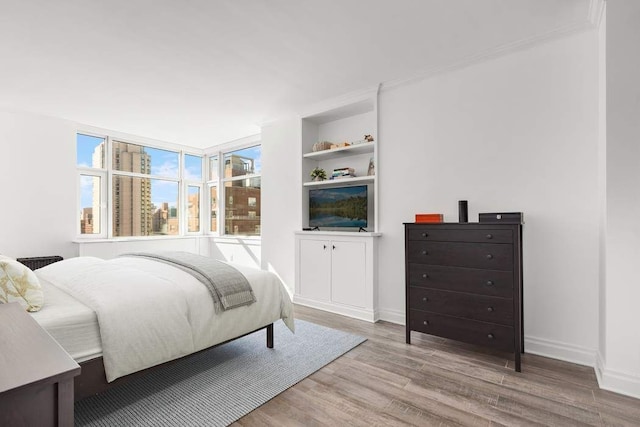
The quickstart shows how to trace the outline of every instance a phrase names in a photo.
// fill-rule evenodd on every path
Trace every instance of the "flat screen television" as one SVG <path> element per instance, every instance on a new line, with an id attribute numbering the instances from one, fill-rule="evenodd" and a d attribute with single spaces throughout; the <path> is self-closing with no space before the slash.
<path id="1" fill-rule="evenodd" d="M 309 227 L 367 227 L 367 185 L 361 186 L 352 186 L 327 188 L 309 189 Z"/>

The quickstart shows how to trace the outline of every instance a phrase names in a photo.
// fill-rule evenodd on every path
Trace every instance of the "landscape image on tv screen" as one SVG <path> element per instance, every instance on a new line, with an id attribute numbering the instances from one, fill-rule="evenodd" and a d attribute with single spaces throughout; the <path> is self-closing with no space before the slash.
<path id="1" fill-rule="evenodd" d="M 311 189 L 309 192 L 309 227 L 367 227 L 367 185 L 364 186 L 356 186 L 333 188 Z"/>

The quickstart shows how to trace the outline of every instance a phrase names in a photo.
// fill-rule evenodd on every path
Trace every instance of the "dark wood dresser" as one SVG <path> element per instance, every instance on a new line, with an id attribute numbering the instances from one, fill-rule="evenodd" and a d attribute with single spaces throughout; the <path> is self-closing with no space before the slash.
<path id="1" fill-rule="evenodd" d="M 44 329 L 17 303 L 0 304 L 0 426 L 74 426 L 74 377 L 80 373 L 80 367 Z"/>
<path id="2" fill-rule="evenodd" d="M 521 354 L 524 349 L 522 326 L 522 226 L 518 224 L 460 223 L 405 223 L 406 322 L 406 342 L 410 344 L 411 330 L 493 348 L 514 353 L 516 371 L 521 372 Z"/>

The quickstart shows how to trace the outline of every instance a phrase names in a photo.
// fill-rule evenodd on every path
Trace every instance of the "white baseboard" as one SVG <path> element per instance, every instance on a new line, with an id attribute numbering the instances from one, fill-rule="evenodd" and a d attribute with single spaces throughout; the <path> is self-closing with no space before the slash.
<path id="1" fill-rule="evenodd" d="M 297 304 L 330 312 L 374 323 L 379 320 L 379 314 L 376 310 L 371 310 L 339 304 L 331 302 L 314 300 L 294 295 L 293 302 Z"/>
<path id="2" fill-rule="evenodd" d="M 379 309 L 379 320 L 381 320 L 405 326 L 406 322 L 406 316 L 404 311 L 385 309 Z"/>
<path id="3" fill-rule="evenodd" d="M 534 337 L 525 336 L 525 353 L 529 353 L 551 358 L 587 366 L 594 367 L 596 360 L 596 351 L 588 348 L 568 344 L 556 341 Z"/>
<path id="4" fill-rule="evenodd" d="M 600 388 L 632 397 L 636 398 L 640 398 L 640 376 L 636 375 L 632 373 L 624 372 L 606 368 L 606 362 L 600 353 L 598 351 L 595 369 L 596 375 L 598 382 Z"/>

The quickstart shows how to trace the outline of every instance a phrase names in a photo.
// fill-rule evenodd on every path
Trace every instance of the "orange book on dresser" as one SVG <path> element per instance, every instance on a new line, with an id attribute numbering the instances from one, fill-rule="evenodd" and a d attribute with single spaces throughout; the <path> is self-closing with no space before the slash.
<path id="1" fill-rule="evenodd" d="M 429 214 L 416 214 L 415 217 L 415 222 L 418 223 L 439 223 L 443 222 L 443 214 L 431 213 L 427 213 Z"/>

